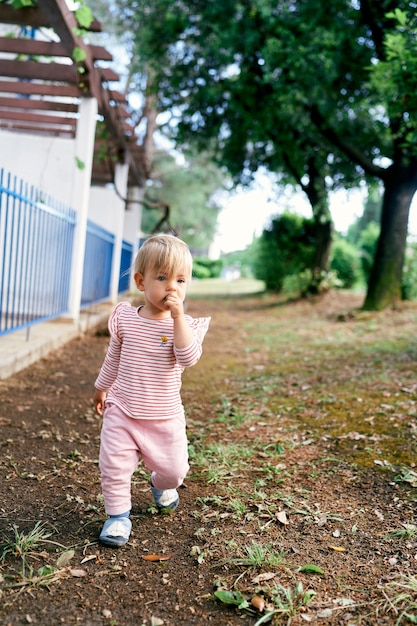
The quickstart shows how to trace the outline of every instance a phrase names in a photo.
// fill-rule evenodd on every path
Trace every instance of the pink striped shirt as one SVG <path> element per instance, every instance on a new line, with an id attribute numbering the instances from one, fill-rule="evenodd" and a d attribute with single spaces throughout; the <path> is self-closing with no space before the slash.
<path id="1" fill-rule="evenodd" d="M 173 320 L 169 317 L 159 321 L 139 316 L 140 307 L 134 307 L 128 302 L 121 302 L 115 308 L 109 319 L 110 343 L 102 366 L 95 383 L 96 389 L 108 391 L 106 401 L 116 404 L 130 417 L 140 419 L 167 419 L 182 415 L 184 411 L 180 394 L 182 372 L 185 368 L 197 363 L 202 353 L 202 343 L 209 326 L 211 317 L 196 318 L 186 315 L 186 319 L 193 333 L 193 342 L 187 347 L 180 349 L 174 347 L 173 340 Z"/>

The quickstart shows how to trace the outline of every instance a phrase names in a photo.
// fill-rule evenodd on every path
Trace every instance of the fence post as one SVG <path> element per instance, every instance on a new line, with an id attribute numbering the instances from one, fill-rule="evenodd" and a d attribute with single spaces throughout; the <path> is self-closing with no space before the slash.
<path id="1" fill-rule="evenodd" d="M 122 246 L 125 218 L 125 214 L 128 183 L 128 177 L 129 167 L 128 163 L 121 164 L 117 163 L 115 167 L 115 186 L 121 198 L 113 208 L 116 218 L 114 221 L 114 229 L 115 239 L 112 270 L 110 284 L 110 298 L 113 303 L 117 302 L 118 294 L 118 287 L 120 275 L 120 269 Z"/>
<path id="2" fill-rule="evenodd" d="M 139 246 L 139 241 L 141 234 L 140 227 L 142 215 L 142 203 L 145 191 L 144 187 L 134 186 L 136 187 L 130 187 L 128 191 L 128 201 L 125 222 L 125 234 L 134 232 L 134 244 L 132 261 L 135 259 Z M 133 275 L 131 272 L 130 281 L 130 290 L 134 291 L 136 287 L 133 280 Z"/>
<path id="3" fill-rule="evenodd" d="M 71 205 L 77 210 L 77 221 L 75 231 L 69 301 L 69 316 L 75 321 L 79 320 L 81 302 L 83 271 L 90 190 L 97 114 L 98 108 L 96 98 L 82 98 L 79 107 L 79 118 L 76 131 L 73 178 L 73 193 Z"/>

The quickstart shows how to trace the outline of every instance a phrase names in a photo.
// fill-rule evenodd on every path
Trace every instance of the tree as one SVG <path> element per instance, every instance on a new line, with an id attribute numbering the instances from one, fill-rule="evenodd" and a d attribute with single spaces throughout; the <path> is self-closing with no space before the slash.
<path id="1" fill-rule="evenodd" d="M 369 224 L 373 223 L 377 225 L 381 223 L 381 217 L 382 197 L 380 188 L 374 186 L 369 189 L 369 192 L 365 202 L 362 215 L 349 226 L 346 239 L 350 242 L 357 245 L 362 232 L 366 229 Z"/>
<path id="2" fill-rule="evenodd" d="M 394 304 L 401 298 L 401 279 L 410 204 L 417 186 L 417 162 L 415 152 L 413 112 L 417 109 L 414 94 L 416 56 L 415 52 L 414 1 L 405 0 L 399 13 L 394 0 L 333 0 L 330 4 L 317 0 L 225 0 L 220 4 L 196 0 L 185 4 L 179 0 L 155 0 L 150 2 L 118 0 L 122 16 L 134 34 L 134 73 L 139 75 L 148 64 L 156 76 L 154 87 L 160 109 L 172 111 L 171 129 L 180 143 L 199 141 L 213 149 L 219 160 L 243 180 L 262 164 L 296 182 L 309 194 L 317 224 L 329 224 L 326 202 L 329 189 L 356 184 L 365 177 L 379 179 L 385 185 L 380 234 L 364 308 L 377 309 Z"/>
<path id="3" fill-rule="evenodd" d="M 226 175 L 215 165 L 206 152 L 202 151 L 197 155 L 188 149 L 183 155 L 174 155 L 167 149 L 157 149 L 155 141 L 159 128 L 157 120 L 160 111 L 156 97 L 154 84 L 156 76 L 151 64 L 145 62 L 141 71 L 134 76 L 134 81 L 137 87 L 140 103 L 136 110 L 132 109 L 132 120 L 141 143 L 147 183 L 142 203 L 143 208 L 141 229 L 146 233 L 165 230 L 174 232 L 185 239 L 195 252 L 206 254 L 214 236 L 218 213 L 220 208 L 215 199 L 216 193 L 226 187 Z M 103 21 L 110 36 L 109 48 L 122 48 L 129 57 L 135 56 L 131 48 L 131 37 L 124 27 L 123 22 L 117 18 L 117 3 L 110 0 L 89 0 L 89 4 L 95 15 Z M 128 71 L 125 75 L 126 91 L 132 78 L 133 62 L 128 64 Z M 182 156 L 180 165 L 178 156 Z"/>
<path id="4" fill-rule="evenodd" d="M 284 212 L 283 214 L 273 219 L 269 227 L 264 230 L 261 236 L 256 242 L 256 258 L 253 267 L 256 278 L 264 281 L 267 289 L 280 292 L 283 287 L 285 279 L 290 276 L 296 276 L 312 267 L 312 260 L 316 246 L 316 240 L 313 220 L 301 216 L 290 212 Z"/>
<path id="5" fill-rule="evenodd" d="M 148 184 L 144 199 L 145 212 L 142 221 L 142 231 L 151 232 L 167 229 L 172 230 L 187 242 L 197 253 L 206 254 L 209 247 L 214 237 L 217 218 L 220 207 L 215 200 L 215 194 L 224 184 L 224 176 L 203 152 L 200 156 L 192 155 L 184 162 L 178 163 L 174 156 L 165 151 L 155 153 L 151 179 Z M 147 212 L 146 208 L 154 210 Z"/>

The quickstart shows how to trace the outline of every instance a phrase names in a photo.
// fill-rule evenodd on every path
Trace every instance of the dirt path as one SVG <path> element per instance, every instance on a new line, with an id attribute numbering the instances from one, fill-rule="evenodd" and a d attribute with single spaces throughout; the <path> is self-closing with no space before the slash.
<path id="1" fill-rule="evenodd" d="M 133 532 L 128 545 L 116 551 L 99 545 L 96 538 L 104 518 L 97 463 L 99 423 L 91 408 L 92 384 L 107 348 L 107 336 L 88 336 L 72 342 L 54 354 L 0 384 L 0 555 L 0 623 L 4 626 L 21 624 L 102 626 L 253 625 L 269 612 L 273 624 L 395 625 L 407 603 L 409 615 L 417 614 L 417 580 L 416 476 L 414 469 L 416 431 L 416 305 L 378 315 L 355 314 L 362 300 L 349 294 L 329 294 L 323 301 L 285 305 L 273 297 L 189 301 L 189 312 L 194 316 L 211 314 L 213 318 L 201 362 L 184 374 L 183 397 L 188 416 L 191 466 L 177 513 L 167 517 L 154 512 L 143 466 L 134 476 Z M 406 599 L 396 605 L 399 593 L 392 581 L 405 585 Z"/>

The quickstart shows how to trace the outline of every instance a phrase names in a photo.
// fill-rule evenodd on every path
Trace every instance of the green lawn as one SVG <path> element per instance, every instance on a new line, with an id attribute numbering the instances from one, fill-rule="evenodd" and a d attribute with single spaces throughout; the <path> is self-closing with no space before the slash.
<path id="1" fill-rule="evenodd" d="M 231 296 L 249 294 L 262 293 L 265 289 L 263 281 L 247 278 L 241 278 L 234 280 L 227 280 L 219 278 L 214 279 L 205 279 L 201 280 L 197 279 L 193 279 L 187 291 L 189 297 L 193 297 L 220 296 L 218 295 Z"/>

